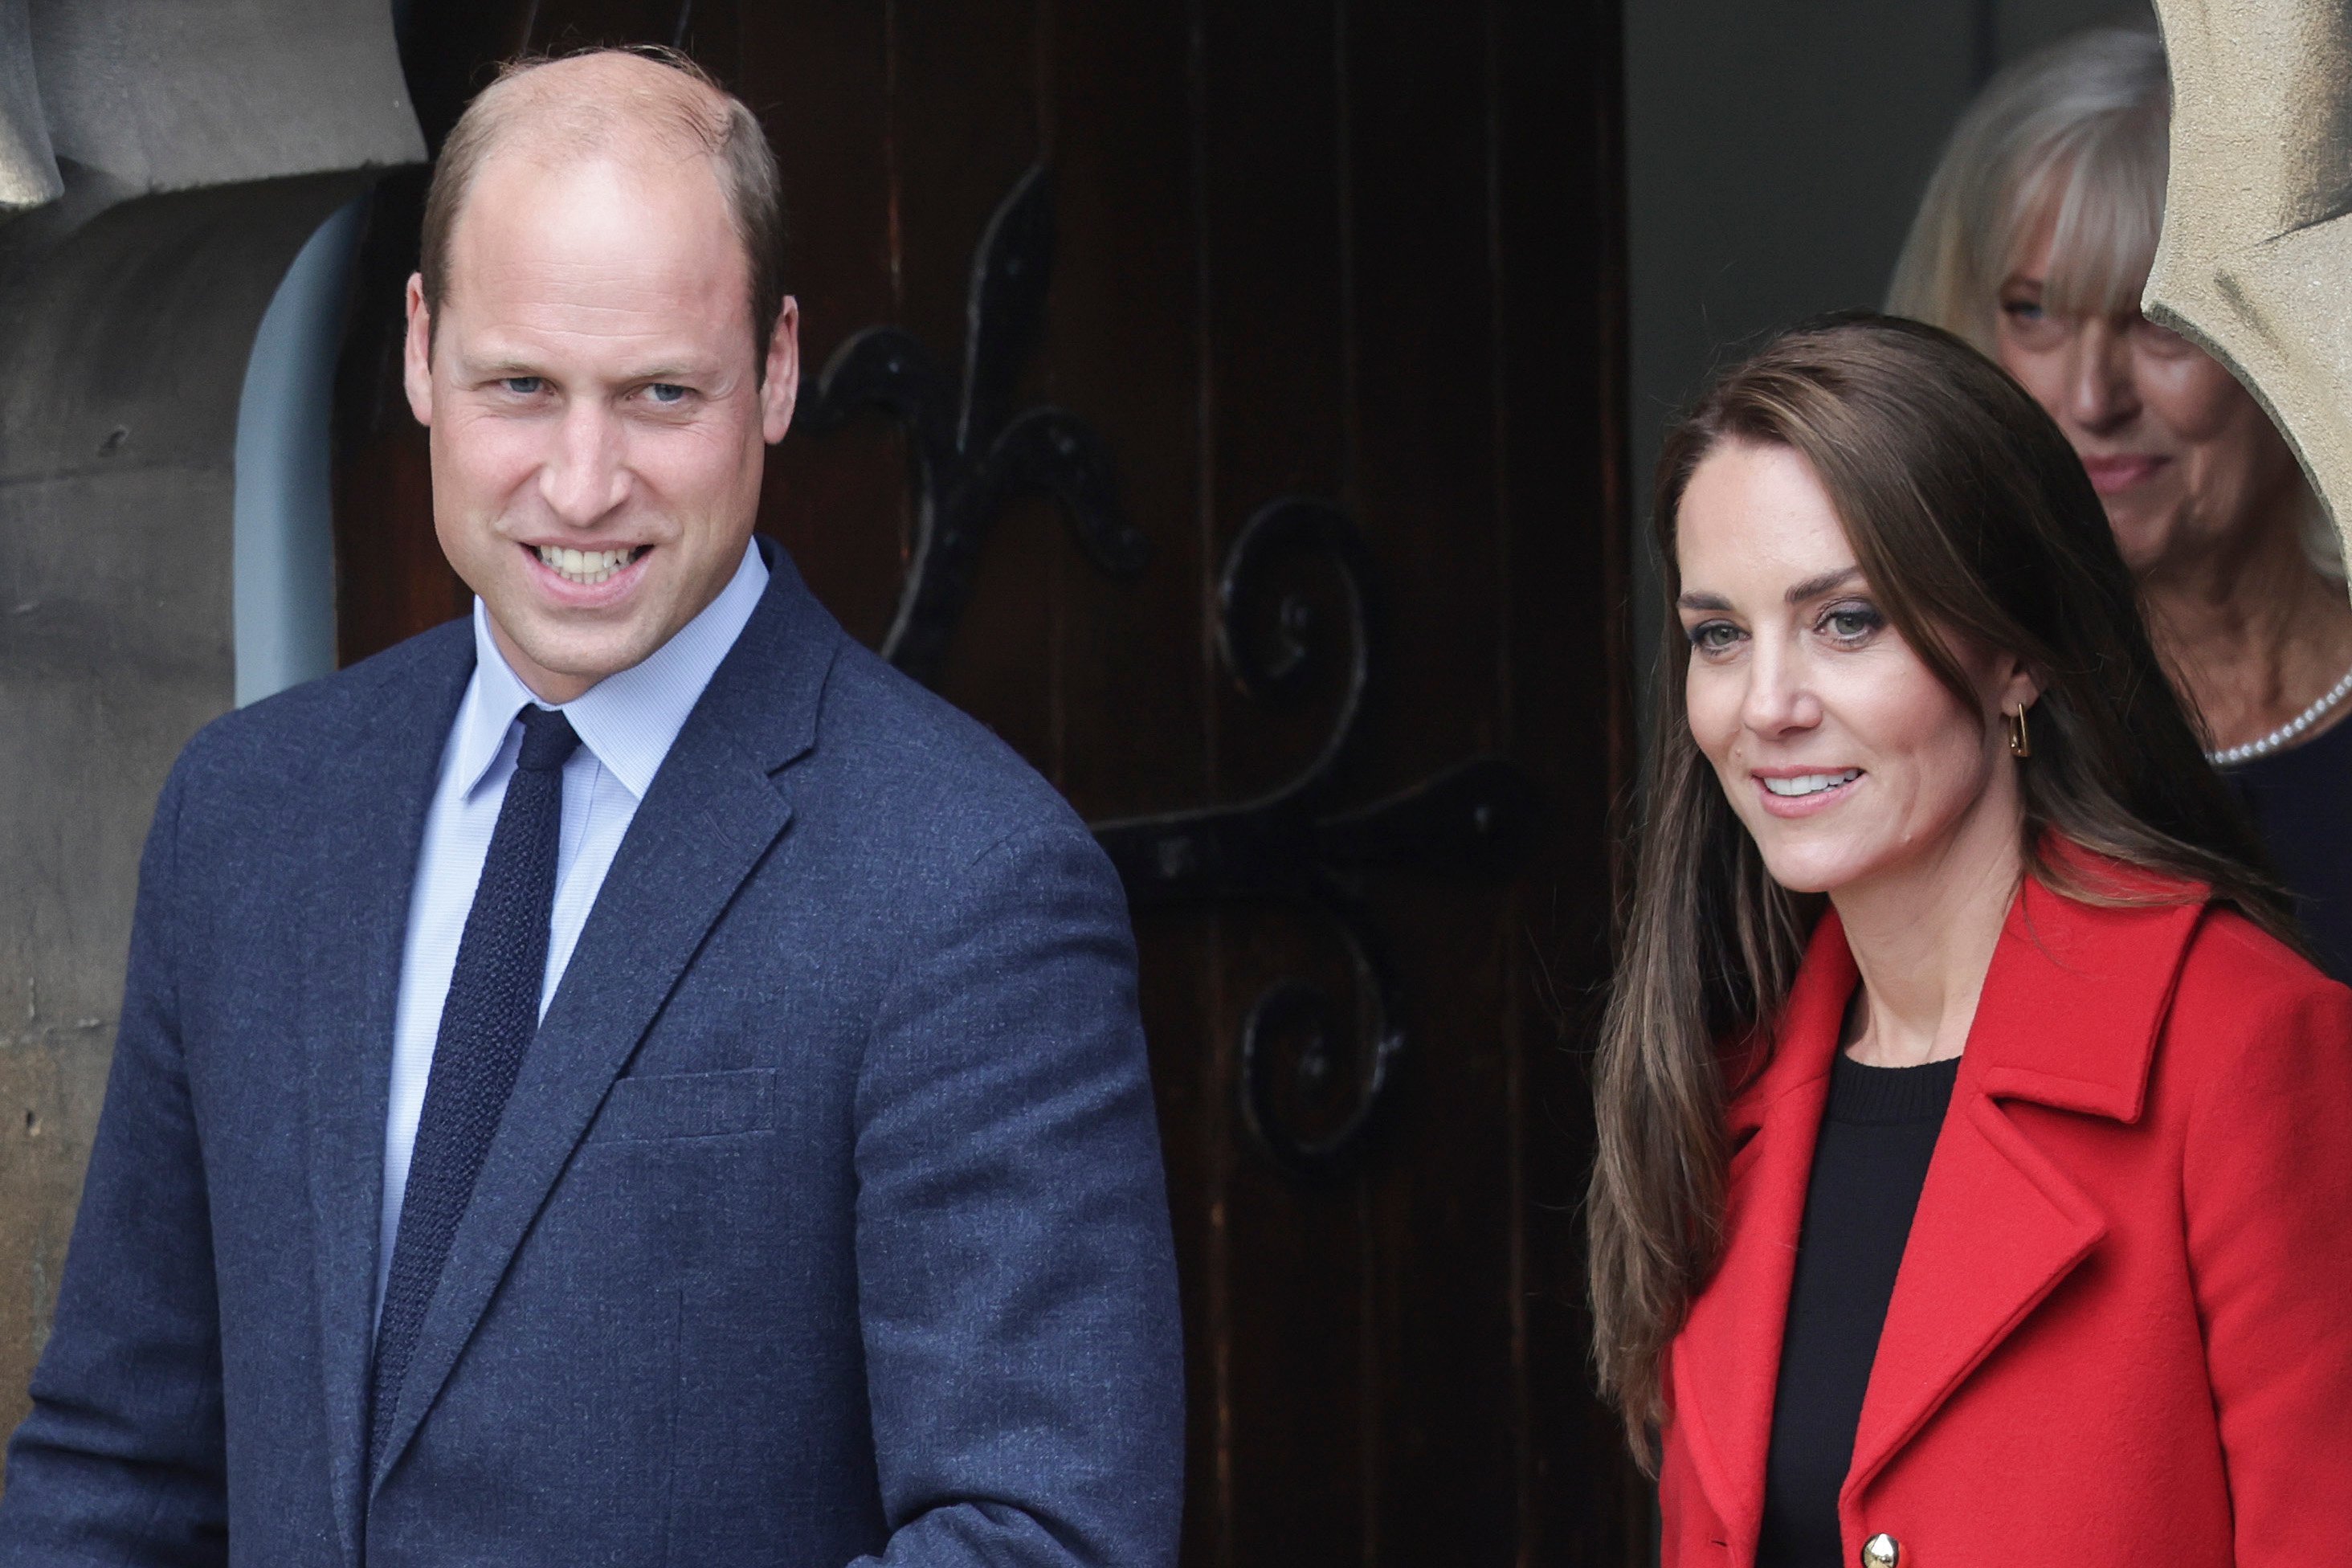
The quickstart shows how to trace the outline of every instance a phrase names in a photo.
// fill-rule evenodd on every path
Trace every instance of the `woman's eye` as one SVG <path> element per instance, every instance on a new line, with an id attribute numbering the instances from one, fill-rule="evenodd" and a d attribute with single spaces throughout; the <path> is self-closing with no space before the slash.
<path id="1" fill-rule="evenodd" d="M 2043 308 L 2040 300 L 2026 299 L 2011 299 L 2002 301 L 2001 309 L 2012 321 L 2021 324 L 2037 323 L 2045 319 Z"/>
<path id="2" fill-rule="evenodd" d="M 2196 346 L 2181 334 L 2136 313 L 2131 319 L 2131 328 L 2137 341 L 2160 354 L 2175 355 L 2189 353 Z"/>
<path id="3" fill-rule="evenodd" d="M 651 384 L 646 388 L 646 394 L 649 399 L 659 405 L 673 406 L 684 401 L 688 395 L 688 389 L 677 384 Z"/>
<path id="4" fill-rule="evenodd" d="M 1831 610 L 1824 615 L 1821 626 L 1835 640 L 1845 643 L 1858 643 L 1867 638 L 1883 625 L 1883 618 L 1873 609 L 1862 606 L 1842 606 Z"/>
<path id="5" fill-rule="evenodd" d="M 1710 621 L 1689 628 L 1686 635 L 1693 647 L 1701 653 L 1709 654 L 1720 653 L 1737 642 L 1739 634 L 1737 627 L 1727 622 Z"/>

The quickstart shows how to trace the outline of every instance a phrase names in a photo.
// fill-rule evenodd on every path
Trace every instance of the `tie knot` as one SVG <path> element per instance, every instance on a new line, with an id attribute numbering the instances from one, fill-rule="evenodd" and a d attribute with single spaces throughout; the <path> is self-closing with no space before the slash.
<path id="1" fill-rule="evenodd" d="M 520 715 L 524 732 L 517 764 L 520 769 L 535 772 L 551 772 L 561 768 L 579 744 L 579 738 L 563 712 L 533 704 L 526 706 Z"/>

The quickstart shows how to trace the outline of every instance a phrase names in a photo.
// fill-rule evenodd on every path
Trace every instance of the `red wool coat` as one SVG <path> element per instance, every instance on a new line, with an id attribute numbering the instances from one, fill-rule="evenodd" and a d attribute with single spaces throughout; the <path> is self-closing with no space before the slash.
<path id="1" fill-rule="evenodd" d="M 1899 1546 L 1899 1568 L 2201 1568 L 2271 1563 L 2352 1563 L 2352 995 L 2231 911 L 2195 905 L 2115 910 L 2077 904 L 2029 879 L 2012 909 L 1989 972 L 1883 1329 L 1840 1510 L 1845 1564 L 1882 1532 Z M 1811 1162 L 1855 967 L 1833 913 L 1812 937 L 1762 1074 L 1734 1100 L 1726 1251 L 1670 1350 L 1661 1495 L 1667 1568 L 1752 1564 L 1759 1538 L 1774 1391 Z"/>

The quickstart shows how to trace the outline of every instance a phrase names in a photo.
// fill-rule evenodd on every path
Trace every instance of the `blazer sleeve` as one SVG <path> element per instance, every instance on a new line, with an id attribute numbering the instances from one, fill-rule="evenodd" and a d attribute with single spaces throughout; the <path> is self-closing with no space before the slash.
<path id="1" fill-rule="evenodd" d="M 1018 1564 L 1027 1568 L 1160 1568 L 1174 1562 L 1181 1490 L 1182 1412 L 1181 1331 L 1166 1196 L 1135 988 L 1135 953 L 1122 890 L 1094 841 L 1071 819 L 996 843 L 916 916 L 861 1067 L 856 1102 L 856 1246 L 859 1299 L 879 1481 L 891 1539 L 866 1568 Z"/>
<path id="2" fill-rule="evenodd" d="M 2344 1458 L 2352 1439 L 2352 990 L 2315 981 L 2287 1003 L 2249 1018 L 2250 1044 L 2204 1085 L 2190 1113 L 2182 1155 L 2188 1247 L 2227 1468 L 2239 1563 L 2340 1560 L 2352 1535 L 2352 1467 Z"/>
<path id="3" fill-rule="evenodd" d="M 110 1078 L 58 1297 L 54 1329 L 31 1381 L 32 1410 L 9 1446 L 5 1496 L 0 1496 L 0 1565 L 129 1568 L 212 1568 L 227 1561 L 225 1444 L 215 1286 L 203 1163 L 182 1054 L 176 940 L 182 932 L 177 838 L 188 763 L 185 756 L 166 784 L 142 859 L 125 993 Z"/>

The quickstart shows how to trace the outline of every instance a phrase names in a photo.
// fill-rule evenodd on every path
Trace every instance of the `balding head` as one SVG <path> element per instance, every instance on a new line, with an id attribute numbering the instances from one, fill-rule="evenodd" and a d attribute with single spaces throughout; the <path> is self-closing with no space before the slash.
<path id="1" fill-rule="evenodd" d="M 642 166 L 706 159 L 719 184 L 747 261 L 754 363 L 761 363 L 784 299 L 782 258 L 784 225 L 779 171 L 761 128 L 749 109 L 682 54 L 650 48 L 595 50 L 556 58 L 509 62 L 494 83 L 472 100 L 444 145 L 429 187 L 423 226 L 419 272 L 425 302 L 436 320 L 450 288 L 453 236 L 482 166 L 491 159 L 516 156 L 551 167 L 580 160 L 609 160 Z"/>

